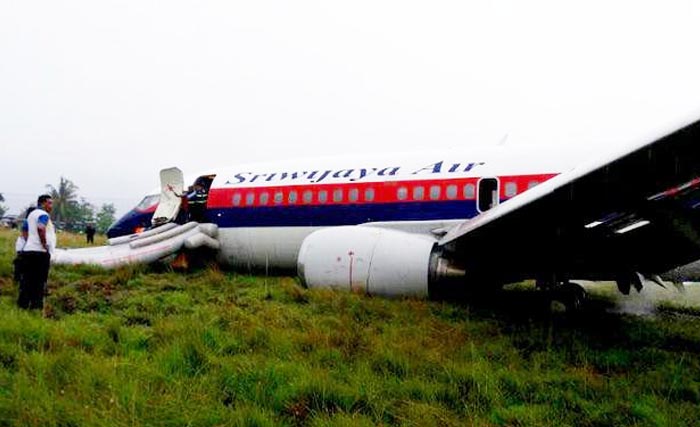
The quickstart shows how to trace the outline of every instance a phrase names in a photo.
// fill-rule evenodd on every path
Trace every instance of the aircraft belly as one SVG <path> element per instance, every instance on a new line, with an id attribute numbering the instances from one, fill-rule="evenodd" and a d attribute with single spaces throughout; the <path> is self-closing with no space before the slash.
<path id="1" fill-rule="evenodd" d="M 295 270 L 300 246 L 307 236 L 322 227 L 242 227 L 240 228 L 220 228 L 218 238 L 221 244 L 221 249 L 218 256 L 218 260 L 221 264 L 238 269 L 248 269 L 263 270 L 267 268 L 275 270 Z"/>

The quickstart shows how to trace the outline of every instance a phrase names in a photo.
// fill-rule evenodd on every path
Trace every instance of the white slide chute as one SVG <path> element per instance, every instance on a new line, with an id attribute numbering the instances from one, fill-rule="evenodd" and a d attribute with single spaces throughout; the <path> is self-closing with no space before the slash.
<path id="1" fill-rule="evenodd" d="M 145 263 L 151 263 L 170 255 L 174 254 L 183 248 L 194 249 L 203 247 L 218 250 L 220 245 L 217 239 L 218 227 L 214 224 L 201 224 L 193 222 L 182 225 L 171 223 L 141 233 L 110 239 L 108 246 L 71 249 L 57 249 L 50 260 L 55 264 L 66 264 L 70 265 L 85 264 L 97 265 L 106 268 L 115 268 L 126 264 Z"/>

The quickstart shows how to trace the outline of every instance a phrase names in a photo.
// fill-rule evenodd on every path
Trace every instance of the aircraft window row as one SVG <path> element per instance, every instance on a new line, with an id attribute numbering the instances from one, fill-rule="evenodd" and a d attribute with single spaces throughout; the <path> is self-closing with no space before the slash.
<path id="1" fill-rule="evenodd" d="M 339 203 L 344 201 L 346 195 L 343 189 L 334 189 L 331 194 L 333 203 Z M 314 200 L 314 192 L 311 190 L 306 190 L 300 194 L 302 204 L 311 204 Z M 294 189 L 286 193 L 286 200 L 288 204 L 297 204 L 299 201 L 299 192 Z M 352 202 L 356 202 L 360 201 L 360 190 L 356 188 L 351 188 L 347 193 L 347 201 Z M 275 191 L 273 194 L 273 204 L 280 205 L 284 203 L 285 195 L 284 191 Z M 329 199 L 329 194 L 327 190 L 321 190 L 317 192 L 317 203 L 327 203 Z M 364 190 L 364 201 L 369 202 L 374 201 L 375 197 L 375 191 L 372 187 Z M 267 205 L 270 201 L 270 194 L 267 192 L 261 192 L 258 198 L 258 205 Z M 255 205 L 256 197 L 255 193 L 250 192 L 245 194 L 245 205 L 250 206 Z M 243 195 L 240 193 L 234 193 L 232 197 L 232 204 L 235 206 L 241 206 L 243 202 Z"/>
<path id="2" fill-rule="evenodd" d="M 357 188 L 350 188 L 347 192 L 340 187 L 329 191 L 324 189 L 316 191 L 308 190 L 301 192 L 294 190 L 285 191 L 279 190 L 272 192 L 272 205 L 282 205 L 286 200 L 287 204 L 310 204 L 315 203 L 325 204 L 330 200 L 334 203 L 350 202 L 355 203 L 362 201 L 371 202 L 375 200 L 376 192 L 375 188 L 366 188 L 362 192 Z M 432 200 L 440 200 L 444 197 L 449 200 L 456 200 L 460 198 L 468 200 L 476 199 L 476 186 L 473 182 L 462 185 L 450 184 L 446 186 L 434 185 L 427 187 L 420 185 L 411 187 L 405 186 L 398 187 L 396 191 L 396 198 L 400 201 L 414 200 L 418 201 L 427 199 Z M 270 192 L 263 192 L 258 195 L 252 191 L 244 194 L 236 192 L 232 197 L 232 204 L 239 207 L 244 202 L 246 206 L 254 206 L 257 198 L 257 205 L 268 205 L 270 201 Z M 505 197 L 514 197 L 518 191 L 518 185 L 514 182 L 506 182 L 504 189 Z M 531 188 L 540 183 L 535 180 L 528 182 L 527 188 Z"/>
<path id="3" fill-rule="evenodd" d="M 442 196 L 442 187 L 439 185 L 434 185 L 429 187 L 428 192 L 428 198 L 431 200 L 440 200 Z M 459 193 L 459 189 L 457 185 L 452 184 L 445 187 L 445 195 L 447 199 L 454 200 L 458 198 Z M 475 199 L 476 189 L 474 184 L 464 184 L 462 193 L 464 199 Z M 413 200 L 424 200 L 426 196 L 425 191 L 425 187 L 421 186 L 413 187 L 411 195 Z M 408 199 L 409 195 L 409 189 L 406 187 L 401 187 L 397 189 L 397 199 L 402 201 Z"/>

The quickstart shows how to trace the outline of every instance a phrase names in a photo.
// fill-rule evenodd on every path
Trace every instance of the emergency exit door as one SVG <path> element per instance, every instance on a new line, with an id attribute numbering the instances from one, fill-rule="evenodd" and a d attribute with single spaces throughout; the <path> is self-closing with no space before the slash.
<path id="1" fill-rule="evenodd" d="M 499 182 L 497 178 L 483 178 L 478 181 L 477 202 L 477 207 L 479 212 L 484 212 L 498 205 L 499 203 Z"/>

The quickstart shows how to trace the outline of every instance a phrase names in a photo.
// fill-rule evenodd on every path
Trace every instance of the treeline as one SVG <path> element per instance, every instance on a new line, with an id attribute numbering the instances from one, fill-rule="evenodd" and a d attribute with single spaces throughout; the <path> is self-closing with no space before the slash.
<path id="1" fill-rule="evenodd" d="M 47 194 L 51 195 L 53 202 L 53 210 L 51 214 L 52 219 L 58 229 L 76 232 L 83 231 L 88 224 L 92 223 L 99 233 L 105 233 L 109 227 L 115 220 L 116 209 L 112 203 L 102 204 L 99 208 L 78 195 L 79 187 L 67 178 L 61 177 L 58 186 L 47 185 Z M 26 213 L 26 208 L 21 214 L 23 218 Z"/>

